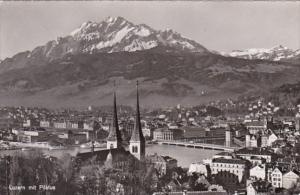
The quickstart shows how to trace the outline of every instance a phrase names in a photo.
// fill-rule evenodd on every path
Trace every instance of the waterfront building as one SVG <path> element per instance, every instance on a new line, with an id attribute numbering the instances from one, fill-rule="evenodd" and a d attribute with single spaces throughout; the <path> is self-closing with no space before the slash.
<path id="1" fill-rule="evenodd" d="M 155 130 L 154 129 L 153 135 L 153 139 L 156 140 L 161 141 L 159 140 L 170 141 L 182 138 L 182 130 L 178 129 L 173 129 L 171 130 L 167 128 L 160 128 Z"/>
<path id="2" fill-rule="evenodd" d="M 194 163 L 190 164 L 188 172 L 189 176 L 190 175 L 193 173 L 201 174 L 205 176 L 206 177 L 210 176 L 211 172 L 209 166 L 203 163 L 197 162 L 199 163 Z"/>
<path id="3" fill-rule="evenodd" d="M 212 160 L 211 168 L 212 174 L 218 175 L 217 174 L 223 172 L 225 176 L 226 172 L 229 178 L 230 176 L 228 175 L 232 175 L 232 174 L 237 176 L 238 182 L 243 182 L 243 180 L 248 174 L 247 162 L 245 160 L 241 159 L 231 159 L 217 158 Z M 222 174 L 219 176 L 223 176 Z"/>

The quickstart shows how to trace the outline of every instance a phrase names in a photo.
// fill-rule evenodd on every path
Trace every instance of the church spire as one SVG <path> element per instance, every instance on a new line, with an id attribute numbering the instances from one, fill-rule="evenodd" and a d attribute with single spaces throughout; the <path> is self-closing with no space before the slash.
<path id="1" fill-rule="evenodd" d="M 142 130 L 140 118 L 139 99 L 138 82 L 137 80 L 136 87 L 136 99 L 137 97 L 136 108 L 135 125 L 133 130 L 132 131 L 129 148 L 130 149 L 130 153 L 134 155 L 137 159 L 141 160 L 145 155 L 145 139 L 143 135 Z"/>
<path id="2" fill-rule="evenodd" d="M 119 130 L 118 121 L 117 113 L 116 98 L 116 92 L 114 88 L 113 98 L 113 115 L 111 124 L 109 128 L 109 134 L 107 138 L 107 147 L 108 149 L 113 148 L 117 148 L 121 147 L 121 135 Z M 114 83 L 114 87 L 115 87 L 115 81 Z"/>
<path id="3" fill-rule="evenodd" d="M 137 80 L 136 85 L 136 111 L 135 124 L 134 128 L 132 132 L 131 139 L 131 141 L 144 141 L 144 137 L 142 131 L 140 117 L 139 100 L 139 99 L 138 82 Z"/>

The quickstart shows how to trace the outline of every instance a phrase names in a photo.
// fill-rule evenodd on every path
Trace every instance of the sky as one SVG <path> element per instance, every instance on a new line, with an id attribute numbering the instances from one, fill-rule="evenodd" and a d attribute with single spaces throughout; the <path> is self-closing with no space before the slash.
<path id="1" fill-rule="evenodd" d="M 168 28 L 175 30 L 185 37 L 192 39 L 209 49 L 219 51 L 228 52 L 239 49 L 256 48 L 270 48 L 278 45 L 282 45 L 294 49 L 300 49 L 300 2 L 295 2 L 269 1 L 265 2 L 259 1 L 254 2 L 228 1 L 230 2 L 190 1 L 147 1 L 143 2 L 137 1 L 84 1 L 74 2 L 44 1 L 32 2 L 16 1 L 14 2 L 0 2 L 0 59 L 12 56 L 19 52 L 33 49 L 37 46 L 45 44 L 47 42 L 69 34 L 75 29 L 79 27 L 83 22 L 90 21 L 100 22 L 109 16 L 115 17 L 119 15 L 136 24 L 144 23 L 157 30 L 164 30 Z"/>

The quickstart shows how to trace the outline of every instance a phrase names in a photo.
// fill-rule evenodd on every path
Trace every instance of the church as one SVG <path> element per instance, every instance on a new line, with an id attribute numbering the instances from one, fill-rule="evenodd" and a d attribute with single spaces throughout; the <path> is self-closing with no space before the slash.
<path id="1" fill-rule="evenodd" d="M 107 138 L 106 149 L 96 151 L 95 152 L 93 146 L 91 152 L 79 153 L 77 155 L 77 160 L 83 162 L 93 158 L 98 162 L 117 168 L 121 168 L 127 162 L 130 157 L 133 157 L 138 160 L 143 160 L 145 157 L 145 139 L 142 132 L 139 103 L 139 99 L 138 82 L 136 84 L 136 107 L 135 122 L 130 139 L 128 149 L 127 148 L 122 141 L 121 134 L 119 128 L 117 110 L 116 96 L 116 92 L 114 90 L 113 97 L 113 119 L 109 128 L 109 134 Z"/>

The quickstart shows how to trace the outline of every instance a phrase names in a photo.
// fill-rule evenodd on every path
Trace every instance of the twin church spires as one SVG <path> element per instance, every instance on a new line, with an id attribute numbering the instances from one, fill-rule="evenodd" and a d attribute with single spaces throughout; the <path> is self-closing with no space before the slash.
<path id="1" fill-rule="evenodd" d="M 136 87 L 136 112 L 134 129 L 132 130 L 131 137 L 129 143 L 129 149 L 130 153 L 138 159 L 142 159 L 145 155 L 145 139 L 143 135 L 141 125 L 140 118 L 139 99 L 138 86 L 138 82 L 137 80 Z M 121 135 L 118 124 L 117 110 L 116 101 L 116 93 L 114 90 L 113 97 L 113 119 L 109 129 L 109 134 L 107 140 L 107 149 L 117 148 L 121 148 L 122 146 L 122 140 Z"/>

